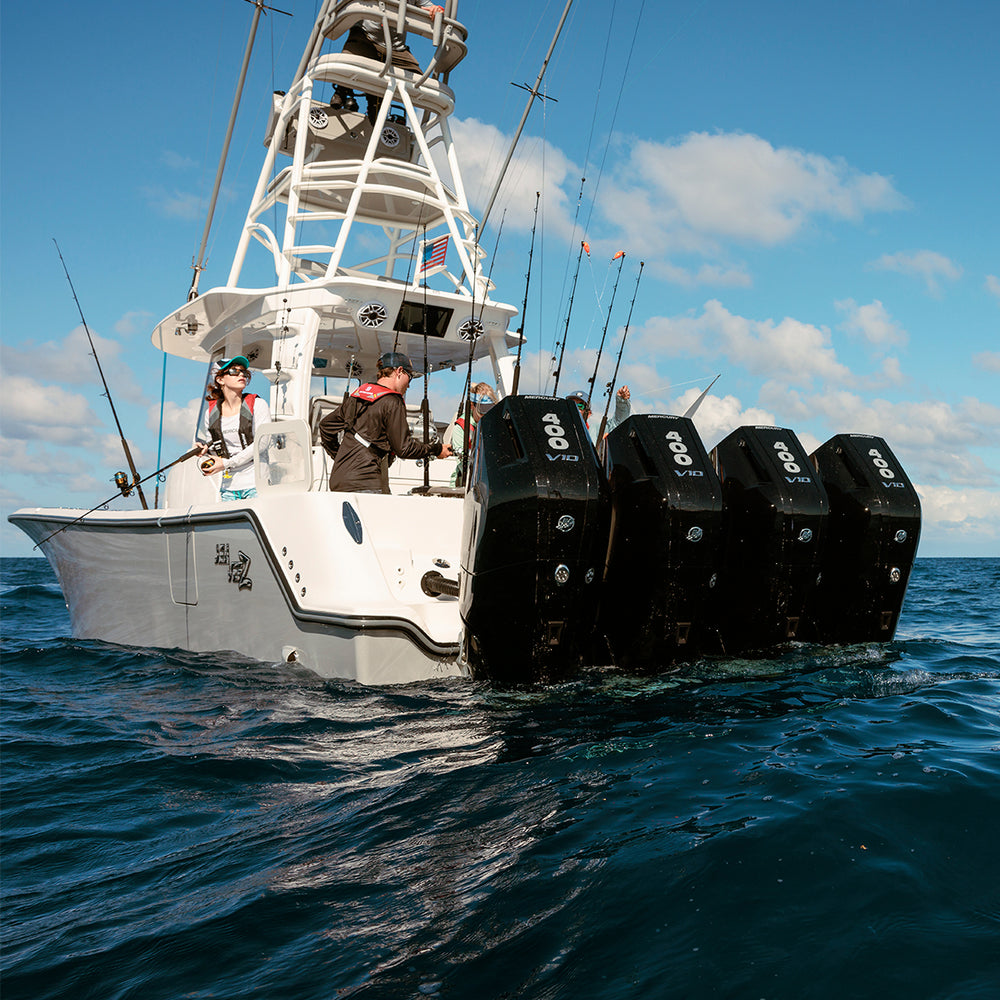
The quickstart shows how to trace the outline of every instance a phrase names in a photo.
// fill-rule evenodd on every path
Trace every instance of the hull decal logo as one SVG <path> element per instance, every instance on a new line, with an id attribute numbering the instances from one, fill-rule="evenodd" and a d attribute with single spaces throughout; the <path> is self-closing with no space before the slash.
<path id="1" fill-rule="evenodd" d="M 238 561 L 230 562 L 229 567 L 229 582 L 237 584 L 239 590 L 252 590 L 252 581 L 248 574 L 251 563 L 250 558 L 240 549 Z"/>

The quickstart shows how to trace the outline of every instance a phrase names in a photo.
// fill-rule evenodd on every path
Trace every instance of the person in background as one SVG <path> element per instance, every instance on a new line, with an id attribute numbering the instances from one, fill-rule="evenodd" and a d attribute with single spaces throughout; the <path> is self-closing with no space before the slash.
<path id="1" fill-rule="evenodd" d="M 251 376 L 248 358 L 244 356 L 220 359 L 207 392 L 208 406 L 205 410 L 196 438 L 200 449 L 199 463 L 204 476 L 221 475 L 220 499 L 227 501 L 246 499 L 256 496 L 253 456 L 253 443 L 257 428 L 270 421 L 269 406 L 263 398 L 246 392 Z"/>
<path id="2" fill-rule="evenodd" d="M 605 430 L 605 436 L 619 424 L 629 417 L 631 413 L 630 398 L 630 391 L 627 385 L 623 385 L 616 394 L 614 414 L 609 416 Z M 600 418 L 596 419 L 592 427 L 591 422 L 592 414 L 589 399 L 589 394 L 584 390 L 579 390 L 569 394 L 566 398 L 575 403 L 580 410 L 586 424 L 593 443 L 598 446 L 597 435 L 600 428 Z"/>
<path id="3" fill-rule="evenodd" d="M 413 369 L 407 354 L 390 352 L 382 355 L 377 362 L 377 382 L 363 384 L 351 393 L 338 408 L 319 423 L 319 431 L 324 450 L 335 459 L 330 478 L 330 491 L 390 493 L 388 482 L 388 467 L 395 456 L 402 459 L 445 458 L 452 454 L 449 443 L 426 444 L 411 435 L 406 418 L 405 393 L 413 377 Z"/>
<path id="4" fill-rule="evenodd" d="M 475 446 L 475 434 L 478 423 L 482 416 L 497 400 L 495 390 L 487 383 L 481 382 L 472 386 L 469 395 L 470 405 L 469 450 L 470 454 Z M 451 485 L 455 488 L 461 481 L 464 465 L 465 427 L 465 416 L 466 410 L 464 405 L 452 427 L 451 442 L 452 453 L 459 458 L 451 478 Z"/>

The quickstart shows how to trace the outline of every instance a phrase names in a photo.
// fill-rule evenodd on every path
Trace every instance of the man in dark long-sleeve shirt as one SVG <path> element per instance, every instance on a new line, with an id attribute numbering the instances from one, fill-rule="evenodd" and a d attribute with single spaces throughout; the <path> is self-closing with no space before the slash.
<path id="1" fill-rule="evenodd" d="M 403 459 L 416 459 L 429 457 L 446 458 L 452 454 L 450 445 L 442 443 L 426 445 L 411 435 L 407 424 L 404 396 L 414 371 L 406 354 L 391 352 L 379 357 L 377 382 L 363 384 L 350 394 L 339 408 L 321 421 L 319 428 L 323 448 L 336 460 L 330 479 L 330 491 L 389 493 L 388 465 L 393 455 Z M 344 431 L 342 443 L 339 435 Z"/>

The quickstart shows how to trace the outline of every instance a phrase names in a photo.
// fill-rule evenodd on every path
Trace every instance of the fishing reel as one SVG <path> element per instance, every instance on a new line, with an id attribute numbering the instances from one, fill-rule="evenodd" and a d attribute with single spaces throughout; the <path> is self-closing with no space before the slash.
<path id="1" fill-rule="evenodd" d="M 207 472 L 212 466 L 216 457 L 222 457 L 222 445 L 220 441 L 213 440 L 208 444 L 207 449 L 208 453 L 199 460 L 199 466 L 202 472 Z"/>
<path id="2" fill-rule="evenodd" d="M 136 484 L 130 481 L 126 473 L 122 471 L 117 471 L 114 476 L 114 482 L 123 497 L 127 497 L 131 495 L 133 489 Z"/>

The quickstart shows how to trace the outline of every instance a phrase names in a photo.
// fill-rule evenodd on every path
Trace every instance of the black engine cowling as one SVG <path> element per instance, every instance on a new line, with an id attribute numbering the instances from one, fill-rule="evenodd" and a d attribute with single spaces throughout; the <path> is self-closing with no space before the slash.
<path id="1" fill-rule="evenodd" d="M 812 614 L 821 573 L 829 507 L 827 493 L 793 431 L 777 427 L 749 426 L 736 430 L 717 445 L 712 453 L 722 482 L 725 528 L 723 568 L 720 574 L 720 629 L 726 653 L 764 648 L 799 638 L 804 621 Z"/>
<path id="2" fill-rule="evenodd" d="M 892 640 L 917 549 L 921 517 L 919 497 L 893 453 L 882 438 L 861 434 L 835 435 L 810 456 L 825 486 L 830 501 L 829 534 L 816 610 L 806 637 L 820 643 L 853 643 Z"/>
<path id="3" fill-rule="evenodd" d="M 679 658 L 692 658 L 703 650 L 718 651 L 712 611 L 721 553 L 723 504 L 721 482 L 691 420 L 677 415 L 633 415 L 609 433 L 605 441 L 605 465 L 608 470 L 612 509 L 611 534 L 600 620 L 617 664 L 630 669 L 657 669 Z"/>
<path id="4" fill-rule="evenodd" d="M 490 409 L 480 421 L 464 511 L 460 607 L 464 628 L 464 652 L 474 676 L 502 684 L 548 683 L 564 677 L 592 655 L 602 571 L 607 544 L 609 501 L 605 478 L 577 406 L 565 399 L 537 396 L 509 396 Z"/>

